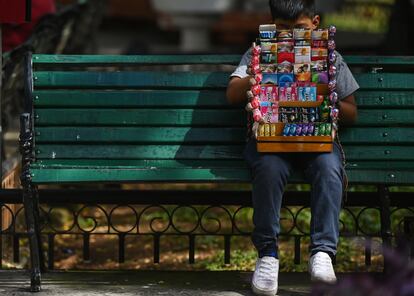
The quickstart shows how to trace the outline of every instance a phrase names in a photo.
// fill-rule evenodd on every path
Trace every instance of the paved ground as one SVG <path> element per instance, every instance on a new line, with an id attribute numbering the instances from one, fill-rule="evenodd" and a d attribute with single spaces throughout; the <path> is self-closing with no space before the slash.
<path id="1" fill-rule="evenodd" d="M 36 296 L 51 295 L 80 296 L 132 296 L 167 295 L 228 296 L 253 295 L 250 291 L 250 279 L 252 274 L 248 272 L 181 272 L 159 271 L 107 272 L 58 272 L 48 273 L 43 276 L 43 291 L 34 295 Z M 17 296 L 33 295 L 28 290 L 28 274 L 24 272 L 10 272 L 0 271 L 0 295 Z M 296 296 L 309 294 L 310 284 L 307 274 L 297 273 L 293 274 L 280 274 L 280 284 L 279 295 L 289 295 Z"/>

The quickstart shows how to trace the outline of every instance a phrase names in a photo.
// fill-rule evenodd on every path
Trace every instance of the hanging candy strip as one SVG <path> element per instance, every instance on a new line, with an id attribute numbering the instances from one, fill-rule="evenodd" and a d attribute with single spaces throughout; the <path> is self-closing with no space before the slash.
<path id="1" fill-rule="evenodd" d="M 328 85 L 330 93 L 331 110 L 330 114 L 333 130 L 338 131 L 339 108 L 338 103 L 338 95 L 336 91 L 337 82 L 336 79 L 337 69 L 335 65 L 337 58 L 337 56 L 335 52 L 336 46 L 334 39 L 337 30 L 335 26 L 330 26 L 329 31 L 328 49 L 329 51 L 329 83 Z"/>

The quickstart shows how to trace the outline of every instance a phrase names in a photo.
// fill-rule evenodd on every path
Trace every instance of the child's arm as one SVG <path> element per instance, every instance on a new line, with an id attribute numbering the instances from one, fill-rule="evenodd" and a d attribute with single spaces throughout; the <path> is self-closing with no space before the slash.
<path id="1" fill-rule="evenodd" d="M 243 78 L 235 77 L 231 78 L 231 79 L 228 85 L 226 96 L 229 103 L 235 105 L 241 104 L 245 104 L 247 103 L 247 99 L 246 92 L 250 89 L 251 85 L 249 81 L 251 78 L 251 76 L 248 76 Z"/>
<path id="2" fill-rule="evenodd" d="M 342 99 L 339 103 L 339 124 L 347 126 L 348 125 L 352 125 L 356 122 L 357 118 L 357 107 L 354 95 L 353 94 L 349 96 Z"/>

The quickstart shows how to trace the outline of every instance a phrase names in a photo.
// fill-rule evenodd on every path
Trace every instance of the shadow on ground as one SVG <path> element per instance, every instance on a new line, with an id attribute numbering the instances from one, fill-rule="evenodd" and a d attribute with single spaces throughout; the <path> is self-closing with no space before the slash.
<path id="1" fill-rule="evenodd" d="M 120 295 L 124 296 L 169 295 L 226 296 L 253 295 L 250 290 L 251 272 L 236 272 L 232 271 L 214 272 L 160 271 L 133 271 L 127 272 L 123 271 L 117 272 L 112 271 L 104 272 L 90 271 L 51 272 L 43 275 L 43 291 L 35 294 L 28 292 L 28 273 L 19 271 L 1 271 L 0 276 L 0 295 L 14 296 L 27 295 L 41 296 L 45 295 L 86 296 L 116 296 Z M 300 296 L 309 294 L 310 286 L 308 275 L 303 273 L 281 273 L 279 279 L 279 295 L 285 295 Z"/>

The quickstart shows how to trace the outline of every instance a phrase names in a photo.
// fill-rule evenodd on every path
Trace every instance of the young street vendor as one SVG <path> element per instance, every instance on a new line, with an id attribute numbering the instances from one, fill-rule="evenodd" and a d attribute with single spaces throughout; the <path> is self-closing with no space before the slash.
<path id="1" fill-rule="evenodd" d="M 347 177 L 344 169 L 345 157 L 340 143 L 335 140 L 333 152 L 329 153 L 258 153 L 256 147 L 256 139 L 252 130 L 252 124 L 249 124 L 249 134 L 243 154 L 252 172 L 252 196 L 254 212 L 253 216 L 254 228 L 252 236 L 252 241 L 258 252 L 258 257 L 252 281 L 252 290 L 259 295 L 276 295 L 278 286 L 279 259 L 278 254 L 278 237 L 280 230 L 280 211 L 284 189 L 293 168 L 299 167 L 303 169 L 308 180 L 311 185 L 311 221 L 310 232 L 311 236 L 309 270 L 312 281 L 335 282 L 336 278 L 332 264 L 332 260 L 336 254 L 339 235 L 339 216 L 342 203 L 342 198 L 346 190 L 347 182 Z M 269 0 L 270 8 L 274 22 L 278 30 L 300 28 L 316 30 L 320 23 L 320 16 L 315 13 L 315 0 Z M 337 85 L 336 90 L 339 100 L 339 126 L 352 125 L 357 119 L 357 107 L 353 94 L 359 87 L 348 67 L 338 52 L 335 65 L 337 69 L 336 76 Z M 227 95 L 229 103 L 245 106 L 248 102 L 246 93 L 252 86 L 249 64 L 251 59 L 251 48 L 243 56 L 239 66 L 232 75 L 228 86 Z"/>

